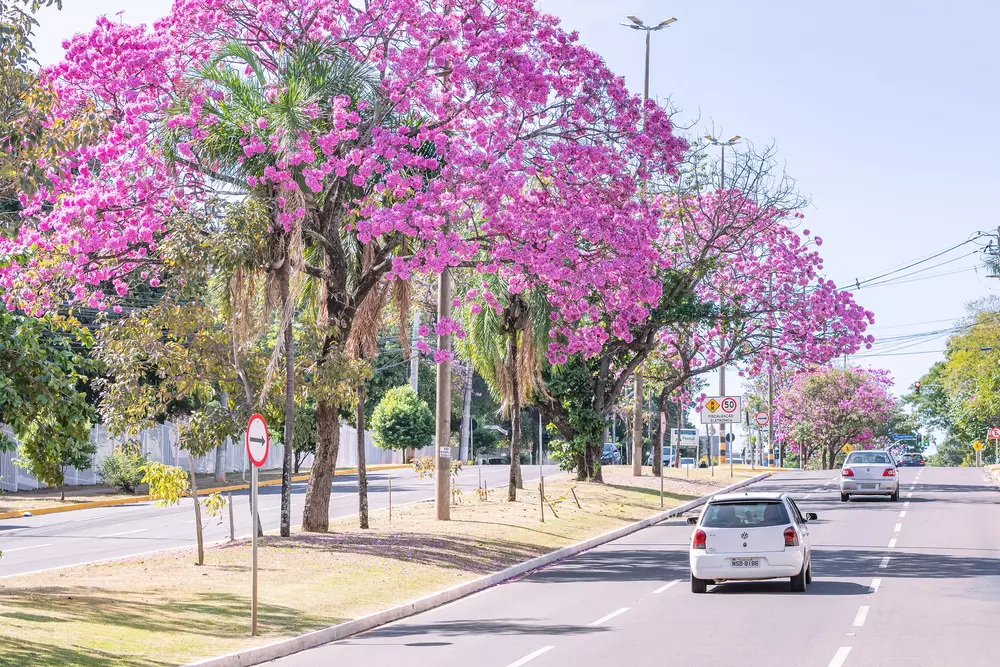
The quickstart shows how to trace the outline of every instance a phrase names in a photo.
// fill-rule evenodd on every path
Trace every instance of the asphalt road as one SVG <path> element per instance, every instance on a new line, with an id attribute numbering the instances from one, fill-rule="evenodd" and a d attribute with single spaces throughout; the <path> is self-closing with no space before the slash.
<path id="1" fill-rule="evenodd" d="M 790 491 L 805 511 L 817 512 L 820 520 L 812 524 L 814 580 L 805 594 L 790 593 L 788 581 L 734 583 L 710 587 L 707 596 L 690 593 L 687 548 L 692 528 L 680 520 L 671 520 L 517 580 L 420 615 L 338 642 L 273 662 L 281 667 L 378 665 L 506 667 L 704 665 L 708 667 L 779 667 L 984 666 L 996 664 L 1000 646 L 992 633 L 1000 612 L 1000 495 L 977 469 L 903 469 L 901 501 L 867 499 L 841 504 L 834 472 L 785 473 L 757 485 L 754 489 Z"/>
<path id="2" fill-rule="evenodd" d="M 192 500 L 184 499 L 178 506 L 159 507 L 150 502 L 45 515 L 35 517 L 0 520 L 0 577 L 46 570 L 175 547 L 192 546 L 196 543 Z M 433 480 L 420 480 L 410 468 L 369 472 L 369 505 L 371 510 L 387 508 L 389 477 L 392 477 L 392 501 L 394 507 L 433 498 Z M 334 478 L 330 506 L 330 517 L 358 515 L 357 475 L 345 475 Z M 489 486 L 505 485 L 509 472 L 508 466 L 464 467 L 457 480 L 465 492 L 470 493 L 478 486 L 480 471 Z M 280 485 L 260 488 L 260 519 L 264 531 L 278 530 L 280 519 Z M 236 537 L 248 537 L 252 533 L 248 492 L 233 492 L 234 521 Z M 227 539 L 229 535 L 228 509 L 220 520 L 203 517 L 205 542 Z M 298 525 L 301 521 L 307 482 L 293 484 L 292 509 L 292 525 Z M 538 479 L 538 466 L 524 466 L 522 473 L 526 483 Z M 548 476 L 558 473 L 554 466 L 547 466 L 544 473 Z"/>

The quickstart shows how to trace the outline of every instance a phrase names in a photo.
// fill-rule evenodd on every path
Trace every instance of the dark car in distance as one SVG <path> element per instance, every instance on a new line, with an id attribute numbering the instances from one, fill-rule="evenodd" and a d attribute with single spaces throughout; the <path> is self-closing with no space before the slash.
<path id="1" fill-rule="evenodd" d="M 622 455 L 617 446 L 613 443 L 604 443 L 600 461 L 601 465 L 620 465 L 622 462 Z"/>
<path id="2" fill-rule="evenodd" d="M 899 467 L 910 466 L 925 466 L 926 462 L 922 454 L 912 453 L 907 453 L 901 457 L 898 463 Z"/>

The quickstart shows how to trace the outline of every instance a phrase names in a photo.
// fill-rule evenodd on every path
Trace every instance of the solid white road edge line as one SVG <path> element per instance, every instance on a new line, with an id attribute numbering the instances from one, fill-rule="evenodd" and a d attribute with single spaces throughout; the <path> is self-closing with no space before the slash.
<path id="1" fill-rule="evenodd" d="M 851 650 L 851 647 L 840 647 L 827 667 L 842 667 L 844 664 Z"/>
<path id="2" fill-rule="evenodd" d="M 554 646 L 546 646 L 534 652 L 507 666 L 508 667 L 519 667 L 555 648 Z"/>
<path id="3" fill-rule="evenodd" d="M 882 579 L 880 578 L 873 578 L 872 582 L 869 588 L 869 593 L 872 594 L 876 593 L 880 586 Z"/>
<path id="4" fill-rule="evenodd" d="M 894 528 L 894 532 L 900 532 L 901 530 L 902 525 L 901 523 L 897 523 Z"/>
<path id="5" fill-rule="evenodd" d="M 674 580 L 662 586 L 654 591 L 653 590 L 653 594 L 658 594 L 663 592 L 667 590 L 673 586 L 679 583 L 679 580 Z"/>
<path id="6" fill-rule="evenodd" d="M 616 617 L 629 611 L 630 607 L 623 607 L 589 624 L 589 626 L 597 626 L 601 625 L 610 620 Z"/>
<path id="7" fill-rule="evenodd" d="M 890 560 L 890 556 L 886 556 L 881 559 L 881 561 L 879 567 L 881 569 L 885 569 L 888 565 Z"/>
<path id="8" fill-rule="evenodd" d="M 861 605 L 857 613 L 853 623 L 853 627 L 863 627 L 865 621 L 867 617 L 869 609 L 869 606 L 865 605 Z"/>
<path id="9" fill-rule="evenodd" d="M 51 542 L 50 544 L 42 544 L 16 548 L 1 550 L 5 553 L 11 553 L 17 551 L 26 550 L 45 547 L 52 546 Z"/>
<path id="10" fill-rule="evenodd" d="M 106 538 L 118 536 L 127 535 L 143 532 L 150 530 L 147 528 L 142 529 L 135 530 L 129 531 L 116 533 L 99 536 L 97 538 Z"/>
<path id="11" fill-rule="evenodd" d="M 888 546 L 888 548 L 891 549 L 895 548 L 897 542 L 897 538 L 893 538 L 889 541 Z"/>

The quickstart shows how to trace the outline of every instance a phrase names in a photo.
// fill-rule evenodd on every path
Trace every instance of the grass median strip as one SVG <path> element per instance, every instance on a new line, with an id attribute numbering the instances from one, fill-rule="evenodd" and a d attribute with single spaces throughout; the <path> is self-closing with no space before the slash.
<path id="1" fill-rule="evenodd" d="M 391 524 L 386 511 L 372 512 L 372 530 L 357 530 L 355 518 L 334 521 L 326 534 L 294 534 L 289 538 L 266 535 L 260 550 L 260 638 L 249 639 L 249 545 L 245 540 L 207 550 L 205 567 L 194 566 L 191 552 L 175 552 L 5 579 L 0 584 L 0 665 L 160 666 L 175 665 L 289 637 L 362 616 L 461 583 L 635 521 L 659 512 L 659 499 L 645 493 L 603 485 L 572 483 L 564 478 L 546 483 L 546 497 L 557 505 L 558 520 L 547 513 L 545 524 L 538 522 L 538 488 L 520 492 L 518 503 L 505 502 L 506 491 L 493 490 L 485 503 L 468 495 L 452 510 L 452 522 L 435 522 L 432 502 L 395 507 Z M 574 486 L 582 508 L 573 503 L 570 487 Z"/>

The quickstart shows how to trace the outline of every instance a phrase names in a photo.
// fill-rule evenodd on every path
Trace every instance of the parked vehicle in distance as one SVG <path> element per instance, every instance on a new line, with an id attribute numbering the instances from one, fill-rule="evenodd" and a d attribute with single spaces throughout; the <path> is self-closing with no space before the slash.
<path id="1" fill-rule="evenodd" d="M 899 499 L 899 486 L 896 465 L 889 452 L 877 450 L 859 450 L 849 453 L 843 466 L 840 481 L 841 502 L 848 502 L 853 495 L 888 495 L 893 502 Z"/>
<path id="2" fill-rule="evenodd" d="M 921 453 L 909 453 L 902 456 L 897 463 L 897 467 L 910 466 L 926 466 L 926 461 Z"/>
<path id="3" fill-rule="evenodd" d="M 604 443 L 604 444 L 600 460 L 601 465 L 620 465 L 622 462 L 622 456 L 618 446 L 613 443 Z"/>
<path id="4" fill-rule="evenodd" d="M 711 498 L 698 518 L 691 517 L 687 522 L 696 526 L 689 550 L 690 574 L 692 593 L 705 593 L 709 583 L 738 580 L 757 580 L 789 577 L 792 591 L 803 592 L 811 581 L 811 544 L 807 522 L 818 518 L 812 513 L 803 515 L 793 501 L 784 493 L 720 494 Z"/>
<path id="5" fill-rule="evenodd" d="M 664 446 L 662 453 L 662 465 L 668 467 L 674 466 L 675 461 L 675 454 L 673 446 Z M 652 450 L 647 454 L 646 465 L 651 466 L 653 463 L 653 457 L 654 453 Z"/>

